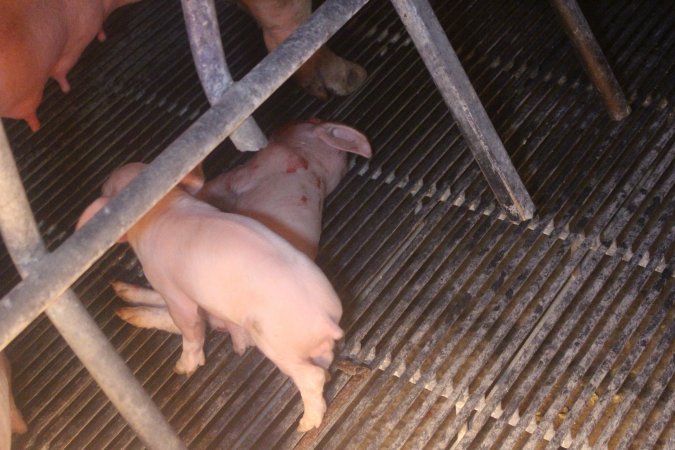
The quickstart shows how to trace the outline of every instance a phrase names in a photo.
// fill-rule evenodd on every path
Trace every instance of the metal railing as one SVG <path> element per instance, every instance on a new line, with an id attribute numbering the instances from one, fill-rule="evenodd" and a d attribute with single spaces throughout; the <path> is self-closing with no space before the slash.
<path id="1" fill-rule="evenodd" d="M 179 439 L 69 287 L 140 218 L 218 145 L 230 135 L 239 150 L 256 150 L 267 142 L 250 115 L 319 48 L 369 1 L 367 0 L 328 0 L 288 39 L 266 57 L 240 81 L 233 83 L 224 58 L 213 0 L 183 0 L 183 9 L 195 62 L 211 108 L 171 144 L 123 191 L 81 229 L 72 235 L 52 253 L 47 252 L 32 215 L 4 130 L 0 128 L 0 230 L 9 252 L 23 279 L 0 302 L 0 350 L 4 348 L 42 312 L 46 314 L 106 394 L 148 447 L 160 449 L 185 448 Z M 532 217 L 534 207 L 497 134 L 427 0 L 391 0 L 458 124 L 472 152 L 502 207 L 513 219 L 526 220 Z"/>

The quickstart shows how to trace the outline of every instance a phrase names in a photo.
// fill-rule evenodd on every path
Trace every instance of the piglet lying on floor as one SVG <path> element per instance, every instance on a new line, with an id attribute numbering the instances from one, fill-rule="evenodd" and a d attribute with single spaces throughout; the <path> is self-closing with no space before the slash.
<path id="1" fill-rule="evenodd" d="M 201 311 L 205 311 L 217 328 L 227 329 L 231 335 L 235 348 L 241 351 L 253 343 L 286 374 L 292 378 L 301 393 L 305 410 L 297 430 L 306 431 L 320 424 L 326 408 L 322 393 L 328 367 L 332 361 L 334 341 L 341 338 L 343 334 L 338 324 L 342 311 L 340 302 L 328 280 L 310 259 L 260 223 L 250 218 L 223 212 L 195 198 L 180 188 L 175 188 L 130 229 L 126 236 L 139 259 L 149 281 L 166 302 L 171 317 L 183 336 L 183 351 L 176 367 L 176 372 L 189 374 L 205 363 L 203 349 L 205 329 Z M 142 170 L 143 165 L 137 163 L 118 168 L 104 184 L 102 197 L 95 201 L 81 216 L 78 227 L 87 221 Z"/>
<path id="2" fill-rule="evenodd" d="M 256 219 L 311 258 L 316 258 L 321 230 L 323 204 L 325 197 L 333 191 L 347 171 L 347 152 L 370 158 L 371 149 L 366 137 L 356 130 L 338 123 L 314 121 L 287 125 L 272 135 L 268 146 L 258 152 L 246 163 L 220 175 L 207 183 L 197 195 L 206 201 L 224 211 L 230 211 Z M 175 333 L 180 332 L 169 315 L 162 297 L 152 290 L 120 282 L 114 282 L 113 287 L 118 295 L 125 300 L 138 306 L 117 309 L 117 313 L 120 318 L 138 327 L 160 329 Z M 235 348 L 238 353 L 243 353 L 243 349 Z M 217 324 L 211 323 L 212 328 L 217 328 Z"/>
<path id="3" fill-rule="evenodd" d="M 20 412 L 15 404 L 11 389 L 11 375 L 9 362 L 3 352 L 0 351 L 0 449 L 5 450 L 9 450 L 11 446 L 11 432 L 22 433 L 27 432 L 27 427 Z"/>

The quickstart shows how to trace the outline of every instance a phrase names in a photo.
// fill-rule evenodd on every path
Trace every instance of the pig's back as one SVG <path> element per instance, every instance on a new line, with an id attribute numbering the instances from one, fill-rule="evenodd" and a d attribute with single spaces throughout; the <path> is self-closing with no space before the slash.
<path id="1" fill-rule="evenodd" d="M 179 291 L 195 301 L 212 315 L 242 324 L 253 313 L 276 310 L 278 314 L 286 314 L 290 305 L 314 313 L 329 311 L 331 315 L 341 315 L 341 307 L 332 287 L 324 275 L 312 261 L 262 224 L 252 219 L 234 214 L 222 213 L 207 205 L 194 207 L 178 208 L 160 219 L 146 234 L 152 234 L 137 252 L 150 283 L 164 295 Z M 317 297 L 312 303 L 302 299 Z"/>
<path id="2" fill-rule="evenodd" d="M 255 219 L 262 223 L 312 259 L 316 258 L 321 230 L 321 221 L 323 197 L 316 185 L 317 179 L 315 175 L 305 170 L 290 174 L 273 174 L 262 183 L 240 195 L 236 203 L 236 212 Z"/>

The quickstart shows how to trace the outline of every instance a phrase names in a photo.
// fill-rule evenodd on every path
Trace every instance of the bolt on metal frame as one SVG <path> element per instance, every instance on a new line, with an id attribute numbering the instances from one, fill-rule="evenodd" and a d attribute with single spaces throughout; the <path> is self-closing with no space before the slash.
<path id="1" fill-rule="evenodd" d="M 182 0 L 186 23 L 196 66 L 211 108 L 170 145 L 124 190 L 82 228 L 51 253 L 47 251 L 40 237 L 3 129 L 0 133 L 0 233 L 23 279 L 0 302 L 0 350 L 4 348 L 41 313 L 45 312 L 104 391 L 148 447 L 162 449 L 185 448 L 177 436 L 109 343 L 69 287 L 140 218 L 218 145 L 230 135 L 239 150 L 254 150 L 265 145 L 266 140 L 250 116 L 260 105 L 336 32 L 366 4 L 369 0 L 328 0 L 290 37 L 238 82 L 233 83 L 223 53 L 213 0 Z M 464 135 L 469 147 L 499 201 L 512 218 L 526 220 L 532 217 L 534 206 L 458 59 L 427 0 L 391 0 Z"/>

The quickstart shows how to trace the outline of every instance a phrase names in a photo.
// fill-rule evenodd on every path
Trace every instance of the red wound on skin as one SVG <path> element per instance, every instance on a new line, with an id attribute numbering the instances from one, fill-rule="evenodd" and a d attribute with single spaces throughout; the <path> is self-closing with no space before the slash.
<path id="1" fill-rule="evenodd" d="M 308 198 L 307 197 L 303 195 L 301 198 L 301 202 L 304 204 L 306 204 L 308 202 Z"/>
<path id="2" fill-rule="evenodd" d="M 293 173 L 300 169 L 308 170 L 308 162 L 305 158 L 298 157 L 298 158 L 291 161 L 289 161 L 289 163 L 287 167 L 286 173 Z"/>

